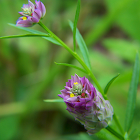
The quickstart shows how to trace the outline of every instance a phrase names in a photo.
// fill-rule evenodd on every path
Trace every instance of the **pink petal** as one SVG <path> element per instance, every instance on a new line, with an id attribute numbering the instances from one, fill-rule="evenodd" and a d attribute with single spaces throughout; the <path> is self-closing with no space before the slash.
<path id="1" fill-rule="evenodd" d="M 41 16 L 41 11 L 37 9 L 35 11 L 34 9 L 33 16 L 33 17 L 39 20 L 40 20 Z"/>
<path id="2" fill-rule="evenodd" d="M 16 26 L 27 27 L 31 27 L 33 25 L 33 21 L 32 23 L 31 21 L 27 19 L 28 20 L 21 20 L 21 19 L 20 17 L 16 24 Z"/>

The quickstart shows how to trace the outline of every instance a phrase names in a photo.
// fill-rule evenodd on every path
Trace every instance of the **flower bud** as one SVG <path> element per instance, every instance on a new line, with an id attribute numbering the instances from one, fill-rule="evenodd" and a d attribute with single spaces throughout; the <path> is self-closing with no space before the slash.
<path id="1" fill-rule="evenodd" d="M 99 131 L 103 128 L 107 127 L 110 120 L 111 122 L 113 114 L 113 109 L 109 101 L 104 99 L 103 97 L 89 81 L 87 78 L 83 77 L 79 77 L 79 76 L 75 74 L 75 76 L 71 76 L 71 79 L 66 82 L 66 84 L 65 89 L 61 90 L 61 92 L 62 94 L 57 95 L 62 98 L 63 98 L 67 106 L 67 109 L 71 115 L 73 115 L 75 119 L 79 121 L 80 123 L 84 125 L 85 129 L 87 129 L 88 134 L 92 135 L 93 134 Z"/>

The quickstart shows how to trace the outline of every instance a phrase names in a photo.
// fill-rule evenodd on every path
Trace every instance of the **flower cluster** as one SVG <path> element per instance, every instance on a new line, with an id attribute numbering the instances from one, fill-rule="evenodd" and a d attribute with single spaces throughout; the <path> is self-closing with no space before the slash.
<path id="1" fill-rule="evenodd" d="M 66 82 L 66 84 L 65 89 L 61 90 L 61 92 L 62 94 L 57 95 L 62 98 L 63 98 L 67 106 L 67 109 L 71 115 L 73 115 L 75 119 L 81 122 L 87 130 L 87 131 L 90 135 L 95 133 L 108 126 L 108 122 L 112 120 L 113 113 L 113 109 L 109 101 L 104 99 L 102 96 L 89 81 L 87 78 L 83 77 L 79 77 L 79 76 L 75 74 L 75 76 L 72 76 L 71 79 Z"/>
<path id="2" fill-rule="evenodd" d="M 21 15 L 23 16 L 21 17 L 17 20 L 16 26 L 26 27 L 30 27 L 36 23 L 38 23 L 40 20 L 41 19 L 43 18 L 46 12 L 46 9 L 43 3 L 40 1 L 35 0 L 35 4 L 36 2 L 35 6 L 31 1 L 28 1 L 28 4 L 24 4 L 22 8 L 22 12 L 19 12 L 20 16 Z"/>

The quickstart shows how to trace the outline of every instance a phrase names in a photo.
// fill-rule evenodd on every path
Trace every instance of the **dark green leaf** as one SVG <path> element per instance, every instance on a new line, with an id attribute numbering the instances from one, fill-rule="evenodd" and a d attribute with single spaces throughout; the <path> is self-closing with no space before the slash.
<path id="1" fill-rule="evenodd" d="M 47 99 L 45 100 L 43 101 L 45 102 L 64 102 L 63 99 Z"/>
<path id="2" fill-rule="evenodd" d="M 4 36 L 0 37 L 0 39 L 3 39 L 14 38 L 27 37 L 49 37 L 49 34 L 43 34 L 45 35 L 41 34 L 21 34 L 23 35 L 18 35 Z"/>
<path id="3" fill-rule="evenodd" d="M 110 86 L 113 82 L 120 74 L 117 75 L 110 80 L 106 86 L 104 90 L 104 94 L 107 94 L 108 90 Z"/>
<path id="4" fill-rule="evenodd" d="M 79 70 L 87 74 L 87 72 L 81 68 L 71 64 L 63 63 L 56 63 L 55 61 L 55 64 L 60 65 L 62 65 L 74 68 Z"/>
<path id="5" fill-rule="evenodd" d="M 74 23 L 73 34 L 73 39 L 74 51 L 76 50 L 76 29 L 79 16 L 80 10 L 80 0 L 78 0 L 77 8 L 76 11 Z"/>
<path id="6" fill-rule="evenodd" d="M 86 45 L 85 42 L 78 29 L 76 31 L 76 39 L 81 52 L 83 56 L 83 58 L 86 64 L 91 71 L 91 66 L 89 58 L 89 53 Z M 73 30 L 73 24 L 70 20 L 69 23 L 69 24 L 72 30 Z"/>
<path id="7" fill-rule="evenodd" d="M 139 78 L 139 56 L 137 52 L 136 56 L 135 63 L 134 67 L 131 81 L 129 90 L 128 94 L 127 107 L 126 111 L 125 126 L 125 131 L 128 132 L 132 123 L 133 118 L 134 114 L 135 107 L 136 97 L 138 84 Z"/>
<path id="8" fill-rule="evenodd" d="M 14 24 L 9 23 L 9 25 L 22 30 L 30 32 L 34 34 L 43 34 L 44 36 L 45 33 L 35 30 L 30 29 L 26 27 L 23 27 L 17 26 Z M 41 37 L 57 45 L 61 46 L 61 44 L 51 37 Z M 47 34 L 46 33 L 46 35 L 47 35 Z"/>

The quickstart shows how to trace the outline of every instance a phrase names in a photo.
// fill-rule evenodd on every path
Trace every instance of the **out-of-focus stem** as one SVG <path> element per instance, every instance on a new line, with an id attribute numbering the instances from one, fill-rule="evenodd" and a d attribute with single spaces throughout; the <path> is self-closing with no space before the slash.
<path id="1" fill-rule="evenodd" d="M 119 129 L 122 134 L 124 134 L 124 131 L 117 117 L 115 113 L 114 112 L 113 118 Z"/>
<path id="2" fill-rule="evenodd" d="M 107 129 L 107 130 L 119 139 L 122 140 L 124 140 L 124 137 L 122 136 L 109 126 L 105 128 Z"/>

